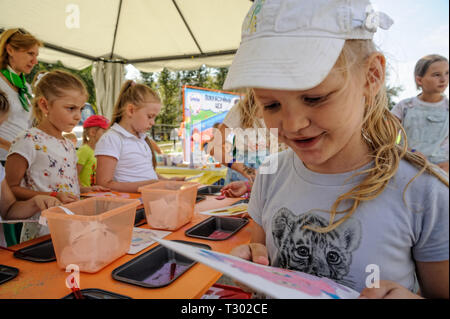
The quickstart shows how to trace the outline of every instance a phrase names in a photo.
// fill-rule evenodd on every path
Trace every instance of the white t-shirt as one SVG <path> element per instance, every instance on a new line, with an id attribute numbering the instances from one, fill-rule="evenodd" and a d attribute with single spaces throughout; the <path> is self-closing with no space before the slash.
<path id="1" fill-rule="evenodd" d="M 77 169 L 77 157 L 75 148 L 73 144 L 70 140 L 65 138 L 59 139 L 49 135 L 38 128 L 34 127 L 19 134 L 12 143 L 8 156 L 14 153 L 19 154 L 27 160 L 28 166 L 23 179 L 20 186 L 36 191 L 43 192 L 63 192 L 79 196 L 80 192 Z M 24 223 L 21 236 L 21 242 L 48 234 L 48 227 L 42 226 L 36 223 Z M 39 213 L 30 218 L 37 220 L 41 214 Z"/>
<path id="2" fill-rule="evenodd" d="M 0 223 L 0 246 L 4 247 L 8 246 L 7 245 L 4 234 L 3 225 L 4 224 Z M 3 165 L 0 164 L 0 197 L 1 195 L 2 185 L 1 185 L 4 179 L 5 175 L 5 173 Z M 2 219 L 0 215 L 0 217 L 0 222 Z"/>
<path id="3" fill-rule="evenodd" d="M 146 135 L 142 133 L 139 138 L 127 131 L 116 122 L 101 138 L 97 143 L 95 149 L 95 156 L 102 155 L 110 156 L 117 159 L 117 163 L 113 179 L 118 182 L 134 182 L 148 180 L 158 179 L 157 175 L 152 164 L 152 153 L 150 148 L 145 140 Z"/>
<path id="4" fill-rule="evenodd" d="M 0 137 L 10 142 L 12 142 L 17 135 L 21 132 L 31 127 L 31 121 L 32 109 L 30 104 L 29 113 L 24 109 L 19 99 L 18 93 L 12 88 L 4 78 L 0 77 L 0 89 L 5 93 L 10 105 L 10 109 L 8 119 L 0 125 Z M 0 149 L 0 160 L 5 161 L 8 153 L 5 149 Z M 32 91 L 30 86 L 27 82 L 28 91 L 31 93 Z"/>
<path id="5" fill-rule="evenodd" d="M 275 165 L 276 171 L 271 174 L 258 174 L 252 190 L 248 211 L 255 222 L 265 230 L 269 258 L 273 266 L 305 272 L 313 275 L 326 277 L 360 292 L 366 285 L 366 279 L 377 270 L 380 280 L 393 280 L 414 292 L 417 287 L 414 260 L 424 262 L 434 262 L 448 260 L 449 254 L 449 189 L 435 177 L 425 173 L 416 178 L 408 187 L 403 202 L 403 191 L 408 183 L 419 171 L 403 159 L 396 174 L 382 193 L 375 199 L 362 203 L 351 217 L 332 231 L 323 234 L 303 229 L 305 224 L 319 229 L 329 224 L 330 215 L 322 210 L 329 210 L 338 196 L 348 191 L 362 180 L 365 176 L 358 176 L 348 180 L 354 172 L 339 174 L 320 174 L 307 169 L 295 153 L 290 149 L 272 156 L 261 166 L 265 166 L 270 161 Z M 344 215 L 338 214 L 334 220 L 339 220 Z M 371 163 L 357 171 L 371 167 Z M 348 208 L 348 202 L 339 209 Z"/>

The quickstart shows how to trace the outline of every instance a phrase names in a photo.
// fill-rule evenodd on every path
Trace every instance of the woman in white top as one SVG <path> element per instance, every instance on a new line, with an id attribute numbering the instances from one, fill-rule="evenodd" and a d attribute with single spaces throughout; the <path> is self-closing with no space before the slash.
<path id="1" fill-rule="evenodd" d="M 0 161 L 4 164 L 12 141 L 19 133 L 31 127 L 31 88 L 25 79 L 25 74 L 29 74 L 38 62 L 37 58 L 39 51 L 39 47 L 43 45 L 39 40 L 24 30 L 15 28 L 11 29 L 5 31 L 0 38 L 0 90 L 4 91 L 8 99 L 10 106 L 9 116 L 7 120 L 0 125 Z"/>

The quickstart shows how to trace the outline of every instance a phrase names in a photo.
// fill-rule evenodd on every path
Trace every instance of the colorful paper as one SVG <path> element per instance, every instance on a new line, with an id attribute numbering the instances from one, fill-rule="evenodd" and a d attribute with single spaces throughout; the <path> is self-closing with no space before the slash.
<path id="1" fill-rule="evenodd" d="M 169 231 L 153 230 L 141 228 L 133 227 L 133 232 L 132 239 L 128 253 L 129 254 L 135 254 L 141 251 L 156 242 L 153 238 L 162 238 L 172 233 Z"/>
<path id="2" fill-rule="evenodd" d="M 202 249 L 172 241 L 156 238 L 160 244 L 186 257 L 197 261 L 217 270 L 226 275 L 258 292 L 262 293 L 270 297 L 280 299 L 340 299 L 357 298 L 359 293 L 349 288 L 323 277 L 318 277 L 301 272 L 261 265 L 233 256 L 213 251 Z"/>

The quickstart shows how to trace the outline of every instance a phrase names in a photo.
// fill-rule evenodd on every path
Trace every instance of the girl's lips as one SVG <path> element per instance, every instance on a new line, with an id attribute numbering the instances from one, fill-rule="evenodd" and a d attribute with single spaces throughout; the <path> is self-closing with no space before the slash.
<path id="1" fill-rule="evenodd" d="M 317 136 L 305 139 L 291 139 L 291 142 L 293 142 L 297 148 L 304 149 L 308 149 L 314 147 L 320 140 L 324 134 L 323 132 L 322 134 L 318 135 Z"/>

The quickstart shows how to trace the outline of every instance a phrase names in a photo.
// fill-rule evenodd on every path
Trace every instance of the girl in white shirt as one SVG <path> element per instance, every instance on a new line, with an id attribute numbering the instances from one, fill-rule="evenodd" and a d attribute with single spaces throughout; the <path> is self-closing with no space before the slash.
<path id="1" fill-rule="evenodd" d="M 70 132 L 79 122 L 81 118 L 81 112 L 87 99 L 88 95 L 84 85 L 80 79 L 70 73 L 58 70 L 37 75 L 35 83 L 35 97 L 33 101 L 33 114 L 35 126 L 19 134 L 13 142 L 10 149 L 5 166 L 6 172 L 6 179 L 14 194 L 19 200 L 28 200 L 37 195 L 49 195 L 55 197 L 64 204 L 79 200 L 80 193 L 105 189 L 101 187 L 80 187 L 77 169 L 77 159 L 75 147 L 71 141 L 63 137 L 63 132 Z M 26 223 L 22 229 L 21 242 L 41 236 L 48 233 L 48 228 L 35 223 Z M 38 218 L 37 214 L 32 218 Z"/>
<path id="2" fill-rule="evenodd" d="M 21 219 L 26 219 L 38 212 L 47 208 L 61 204 L 57 198 L 43 195 L 36 196 L 26 201 L 17 201 L 14 195 L 6 182 L 5 177 L 4 167 L 0 164 L 0 246 L 4 247 L 6 246 L 6 242 L 2 225 L 1 220 Z M 2 124 L 7 118 L 9 114 L 10 106 L 5 94 L 0 90 L 0 124 Z"/>
<path id="3" fill-rule="evenodd" d="M 121 192 L 136 193 L 139 187 L 145 185 L 156 182 L 160 176 L 155 172 L 156 160 L 150 140 L 146 134 L 155 123 L 155 119 L 161 108 L 161 101 L 157 94 L 146 85 L 138 84 L 130 80 L 123 85 L 114 109 L 110 128 L 101 138 L 96 145 L 95 154 L 97 161 L 97 184 Z"/>

